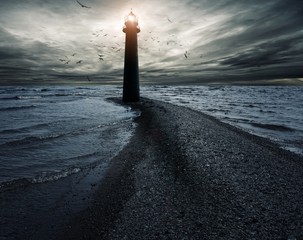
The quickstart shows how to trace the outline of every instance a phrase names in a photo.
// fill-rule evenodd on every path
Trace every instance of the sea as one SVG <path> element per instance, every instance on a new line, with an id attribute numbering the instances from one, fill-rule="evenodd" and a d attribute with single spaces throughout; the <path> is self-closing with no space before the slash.
<path id="1" fill-rule="evenodd" d="M 141 114 L 127 106 L 122 106 L 108 99 L 114 97 L 121 98 L 122 90 L 120 86 L 45 86 L 43 87 L 0 87 L 0 191 L 8 186 L 52 182 L 97 166 L 108 166 L 113 158 L 129 141 L 137 126 L 134 119 Z M 162 86 L 158 86 L 141 86 L 141 96 L 147 98 L 158 100 L 185 107 L 211 115 L 226 123 L 230 124 L 250 133 L 267 138 L 276 143 L 281 147 L 303 156 L 303 86 Z"/>

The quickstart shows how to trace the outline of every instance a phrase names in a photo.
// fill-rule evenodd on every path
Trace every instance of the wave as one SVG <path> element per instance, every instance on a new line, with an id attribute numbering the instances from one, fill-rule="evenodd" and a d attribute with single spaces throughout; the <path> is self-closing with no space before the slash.
<path id="1" fill-rule="evenodd" d="M 94 132 L 99 129 L 106 127 L 112 126 L 116 124 L 118 124 L 123 121 L 124 120 L 117 122 L 113 122 L 105 124 L 101 124 L 94 126 L 89 126 L 86 128 L 77 129 L 77 130 L 73 129 L 67 132 L 62 132 L 39 136 L 29 136 L 19 139 L 17 139 L 0 144 L 0 147 L 14 147 L 22 145 L 27 145 L 39 142 L 43 142 L 64 137 L 68 137 L 75 136 L 82 134 Z M 0 133 L 4 134 L 21 133 L 26 129 L 34 127 L 36 128 L 39 127 L 48 126 L 48 124 L 39 124 L 34 126 L 17 129 L 9 129 L 1 131 Z"/>
<path id="2" fill-rule="evenodd" d="M 92 152 L 94 153 L 90 153 L 77 156 L 69 158 L 61 159 L 56 160 L 59 162 L 63 162 L 76 160 L 83 159 L 83 160 L 91 157 L 95 157 L 95 161 L 89 163 L 84 166 L 72 166 L 66 169 L 59 171 L 55 171 L 42 172 L 30 178 L 25 178 L 15 179 L 7 181 L 0 183 L 0 193 L 3 192 L 16 189 L 18 188 L 25 187 L 29 186 L 33 184 L 40 184 L 48 182 L 53 182 L 69 176 L 73 174 L 79 173 L 80 171 L 84 171 L 96 167 L 100 162 L 100 160 L 98 160 L 98 155 L 102 154 L 100 152 Z"/>
<path id="3" fill-rule="evenodd" d="M 266 113 L 275 114 L 276 112 L 277 111 L 270 110 L 266 110 L 260 109 L 259 112 Z"/>
<path id="4" fill-rule="evenodd" d="M 87 87 L 78 87 L 75 89 L 86 90 L 95 90 L 93 88 Z"/>
<path id="5" fill-rule="evenodd" d="M 62 178 L 64 178 L 73 174 L 77 173 L 81 171 L 81 168 L 77 167 L 71 167 L 71 168 L 63 170 L 59 172 L 47 173 L 44 172 L 39 175 L 32 178 L 27 178 L 15 179 L 13 180 L 0 183 L 0 193 L 22 187 L 26 187 L 32 184 L 39 184 L 52 181 L 56 181 Z"/>
<path id="6" fill-rule="evenodd" d="M 23 96 L 18 95 L 16 96 L 4 97 L 0 98 L 0 100 L 16 100 L 31 99 L 38 99 L 42 97 L 43 96 L 38 95 L 32 96 Z"/>
<path id="7" fill-rule="evenodd" d="M 208 89 L 209 91 L 220 90 L 224 91 L 225 90 L 224 87 L 220 86 L 215 86 L 213 87 L 209 87 Z"/>
<path id="8" fill-rule="evenodd" d="M 1 131 L 0 130 L 0 134 L 6 134 L 23 133 L 29 131 L 31 131 L 35 129 L 48 127 L 49 125 L 49 123 L 40 123 L 42 124 L 37 124 L 29 126 L 19 128 L 9 129 L 5 129 Z"/>
<path id="9" fill-rule="evenodd" d="M 33 96 L 17 96 L 14 98 L 20 100 L 25 99 L 38 99 L 42 97 L 43 96 L 37 95 Z"/>
<path id="10" fill-rule="evenodd" d="M 19 99 L 18 96 L 13 96 L 9 97 L 1 97 L 0 100 L 18 100 Z"/>
<path id="11" fill-rule="evenodd" d="M 208 108 L 204 111 L 211 112 L 229 112 L 229 110 L 225 109 L 212 108 Z"/>
<path id="12" fill-rule="evenodd" d="M 56 93 L 52 94 L 47 94 L 40 96 L 44 98 L 53 97 L 61 97 L 72 96 L 75 94 L 69 93 Z"/>
<path id="13" fill-rule="evenodd" d="M 13 111 L 18 110 L 29 109 L 37 107 L 34 105 L 28 105 L 26 106 L 18 106 L 12 107 L 0 108 L 0 111 Z"/>
<path id="14" fill-rule="evenodd" d="M 50 134 L 52 135 L 40 136 L 32 136 L 26 137 L 19 139 L 7 142 L 4 143 L 0 145 L 1 147 L 5 147 L 16 146 L 29 144 L 37 142 L 46 141 L 52 139 L 58 138 L 63 136 L 67 134 Z"/>
<path id="15" fill-rule="evenodd" d="M 72 157 L 63 159 L 58 159 L 57 162 L 63 162 L 75 160 L 84 160 L 93 157 L 95 160 L 83 166 L 72 166 L 65 169 L 59 171 L 54 170 L 46 171 L 40 173 L 32 177 L 26 178 L 22 178 L 5 181 L 0 183 L 0 193 L 7 191 L 13 190 L 18 188 L 27 187 L 34 184 L 40 184 L 57 181 L 63 178 L 69 177 L 71 175 L 91 169 L 95 168 L 102 160 L 97 157 L 100 156 L 101 152 L 95 152 Z"/>
<path id="16" fill-rule="evenodd" d="M 286 131 L 290 132 L 295 131 L 295 130 L 289 127 L 283 125 L 269 124 L 253 123 L 249 123 L 253 126 L 265 129 L 279 131 L 286 132 Z"/>
<path id="17" fill-rule="evenodd" d="M 19 92 L 32 91 L 28 88 L 17 88 L 19 87 L 15 88 L 11 88 L 3 87 L 5 88 L 1 87 L 0 88 L 1 93 L 12 93 Z"/>
<path id="18" fill-rule="evenodd" d="M 42 183 L 52 181 L 56 181 L 62 178 L 64 178 L 72 174 L 73 174 L 77 173 L 81 171 L 81 168 L 77 167 L 73 168 L 70 168 L 59 172 L 53 173 L 43 173 L 40 175 L 35 177 L 30 180 L 31 183 Z"/>
<path id="19" fill-rule="evenodd" d="M 230 121 L 236 123 L 249 123 L 252 121 L 249 119 L 237 117 L 228 116 L 225 116 L 221 118 L 227 121 Z"/>

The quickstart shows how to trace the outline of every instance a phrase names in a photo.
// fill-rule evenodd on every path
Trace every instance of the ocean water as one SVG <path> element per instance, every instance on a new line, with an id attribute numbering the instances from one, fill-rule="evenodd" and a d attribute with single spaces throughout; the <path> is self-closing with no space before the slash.
<path id="1" fill-rule="evenodd" d="M 190 108 L 213 116 L 224 122 L 240 128 L 255 135 L 261 136 L 269 139 L 279 144 L 281 147 L 301 155 L 303 155 L 303 86 L 172 86 L 155 86 L 153 87 L 147 87 L 142 89 L 142 95 L 151 98 Z"/>
<path id="2" fill-rule="evenodd" d="M 127 107 L 118 105 L 105 99 L 109 97 L 121 97 L 122 87 L 107 86 L 87 87 L 65 87 L 0 87 L 0 191 L 6 187 L 15 184 L 41 183 L 60 179 L 83 170 L 93 168 L 101 164 L 106 165 L 110 164 L 110 160 L 124 147 L 134 132 L 135 126 L 133 119 L 140 114 Z M 186 107 L 212 115 L 221 120 L 254 134 L 268 138 L 277 143 L 283 148 L 303 155 L 303 87 L 264 87 L 260 86 L 252 87 L 225 86 L 219 87 L 197 86 L 146 86 L 141 88 L 141 95 L 148 98 L 155 99 Z"/>
<path id="3" fill-rule="evenodd" d="M 4 188 L 9 185 L 16 184 L 40 183 L 50 181 L 54 181 L 85 169 L 92 168 L 101 163 L 109 163 L 110 159 L 118 153 L 129 140 L 135 128 L 133 118 L 139 114 L 105 99 L 119 94 L 122 89 L 107 87 L 86 88 L 82 87 L 56 87 L 42 88 L 0 87 L 0 187 Z"/>

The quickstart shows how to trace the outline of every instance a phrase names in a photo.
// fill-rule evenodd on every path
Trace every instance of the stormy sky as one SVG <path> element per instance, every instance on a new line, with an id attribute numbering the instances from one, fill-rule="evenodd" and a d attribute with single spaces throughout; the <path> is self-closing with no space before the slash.
<path id="1" fill-rule="evenodd" d="M 124 47 L 125 35 L 122 31 L 125 16 L 129 13 L 131 8 L 138 17 L 141 30 L 138 36 L 140 79 L 142 83 L 160 84 L 235 83 L 261 83 L 303 83 L 303 1 L 296 0 L 164 0 L 78 0 L 89 8 L 81 7 L 76 0 L 1 0 L 0 15 L 0 84 L 15 84 L 87 81 L 87 76 L 92 82 L 103 83 L 122 83 L 124 56 Z"/>

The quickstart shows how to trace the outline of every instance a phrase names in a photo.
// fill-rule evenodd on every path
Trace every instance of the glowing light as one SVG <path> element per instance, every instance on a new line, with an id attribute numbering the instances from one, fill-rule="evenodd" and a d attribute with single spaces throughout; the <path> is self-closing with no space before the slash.
<path id="1" fill-rule="evenodd" d="M 135 14 L 131 11 L 127 16 L 126 19 L 126 21 L 135 22 L 137 22 L 137 18 Z"/>
<path id="2" fill-rule="evenodd" d="M 128 21 L 132 21 L 132 22 L 136 20 L 136 17 L 132 14 L 128 16 Z"/>

